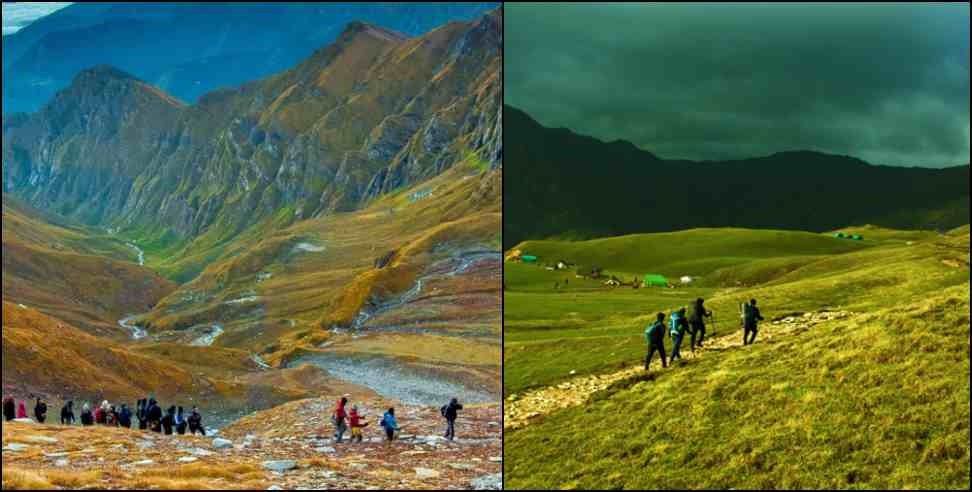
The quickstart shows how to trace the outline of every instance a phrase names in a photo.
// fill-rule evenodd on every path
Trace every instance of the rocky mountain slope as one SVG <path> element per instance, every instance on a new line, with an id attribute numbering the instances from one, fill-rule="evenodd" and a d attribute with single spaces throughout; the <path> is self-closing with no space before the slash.
<path id="1" fill-rule="evenodd" d="M 808 151 L 784 152 L 765 157 L 723 162 L 694 162 L 664 159 L 624 141 L 607 143 L 560 128 L 545 128 L 522 111 L 507 107 L 505 130 L 516 136 L 507 159 L 516 170 L 517 186 L 508 186 L 505 203 L 511 212 L 504 221 L 504 241 L 507 249 L 524 240 L 553 237 L 588 238 L 650 232 L 664 232 L 700 227 L 739 227 L 802 230 L 820 232 L 853 225 L 874 224 L 887 227 L 913 229 L 949 229 L 969 222 L 969 164 L 945 169 L 907 168 L 872 165 L 855 158 Z"/>
<path id="2" fill-rule="evenodd" d="M 498 9 L 472 22 L 453 22 L 415 39 L 362 22 L 350 23 L 337 39 L 291 70 L 235 89 L 220 90 L 203 96 L 196 105 L 186 105 L 139 79 L 111 67 L 96 67 L 82 72 L 37 113 L 3 118 L 3 189 L 40 208 L 54 210 L 87 223 L 118 227 L 131 236 L 174 235 L 173 241 L 189 241 L 208 233 L 220 246 L 261 220 L 289 221 L 356 209 L 377 196 L 433 177 L 473 151 L 495 168 L 502 158 L 501 119 L 501 65 L 502 13 Z M 184 281 L 196 272 L 182 272 Z"/>

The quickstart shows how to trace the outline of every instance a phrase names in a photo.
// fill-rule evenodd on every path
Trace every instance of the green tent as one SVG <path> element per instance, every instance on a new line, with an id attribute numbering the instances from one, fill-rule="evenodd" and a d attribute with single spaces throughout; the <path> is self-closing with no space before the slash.
<path id="1" fill-rule="evenodd" d="M 864 238 L 860 235 L 855 235 L 857 234 L 850 236 L 850 239 L 859 241 L 863 239 Z"/>
<path id="2" fill-rule="evenodd" d="M 836 238 L 845 238 L 845 236 L 842 232 L 838 232 L 833 235 Z"/>
<path id="3" fill-rule="evenodd" d="M 664 276 L 656 274 L 646 274 L 644 277 L 644 286 L 667 286 L 669 283 L 667 279 Z"/>
<path id="4" fill-rule="evenodd" d="M 529 255 L 525 255 L 521 257 L 521 260 L 526 263 L 534 263 L 538 260 L 536 256 Z"/>

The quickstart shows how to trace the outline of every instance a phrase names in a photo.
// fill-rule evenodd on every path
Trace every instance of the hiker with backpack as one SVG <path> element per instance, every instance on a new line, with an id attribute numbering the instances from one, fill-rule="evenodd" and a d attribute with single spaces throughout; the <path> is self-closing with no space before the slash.
<path id="1" fill-rule="evenodd" d="M 686 308 L 682 307 L 678 311 L 671 313 L 669 328 L 671 336 L 673 340 L 673 346 L 670 361 L 674 361 L 676 359 L 682 359 L 680 352 L 680 347 L 687 329 L 686 312 Z"/>
<path id="2" fill-rule="evenodd" d="M 35 417 L 38 423 L 43 424 L 45 423 L 47 414 L 47 406 L 45 402 L 39 397 L 37 397 L 34 412 Z"/>
<path id="3" fill-rule="evenodd" d="M 85 403 L 82 408 L 82 411 L 80 415 L 80 421 L 82 426 L 91 426 L 95 424 L 95 420 L 89 404 Z"/>
<path id="4" fill-rule="evenodd" d="M 176 406 L 170 406 L 167 410 L 165 415 L 162 419 L 161 423 L 163 428 L 164 435 L 173 435 L 173 430 L 175 426 L 176 410 Z"/>
<path id="5" fill-rule="evenodd" d="M 385 430 L 386 436 L 386 440 L 391 443 L 394 439 L 395 433 L 400 430 L 395 417 L 395 409 L 390 407 L 384 415 L 381 422 L 381 427 Z"/>
<path id="6" fill-rule="evenodd" d="M 73 401 L 68 401 L 62 408 L 60 414 L 60 419 L 61 425 L 73 425 L 76 419 L 73 409 Z"/>
<path id="7" fill-rule="evenodd" d="M 463 409 L 463 407 L 459 402 L 457 398 L 453 398 L 450 403 L 440 408 L 440 412 L 447 422 L 447 427 L 445 437 L 452 442 L 455 438 L 455 423 L 457 419 L 459 411 Z"/>
<path id="8" fill-rule="evenodd" d="M 663 368 L 667 368 L 666 355 L 664 345 L 664 338 L 665 326 L 664 321 L 665 317 L 664 313 L 658 313 L 655 321 L 646 328 L 645 333 L 645 340 L 649 347 L 645 359 L 645 371 L 649 370 L 651 360 L 656 352 L 660 354 L 663 366 Z"/>
<path id="9" fill-rule="evenodd" d="M 744 304 L 743 311 L 744 337 L 744 345 L 746 345 L 754 343 L 758 330 L 758 322 L 764 320 L 759 310 L 756 306 L 757 302 L 755 299 L 751 299 L 748 304 Z M 750 333 L 753 335 L 749 338 Z"/>
<path id="10" fill-rule="evenodd" d="M 146 411 L 148 427 L 151 432 L 162 433 L 162 425 L 163 411 L 154 398 L 149 398 L 148 407 Z"/>
<path id="11" fill-rule="evenodd" d="M 701 348 L 706 332 L 705 317 L 712 318 L 712 312 L 705 309 L 704 304 L 704 299 L 698 297 L 693 305 L 692 313 L 689 319 L 691 338 L 691 349 L 694 351 L 696 347 Z"/>
<path id="12" fill-rule="evenodd" d="M 347 419 L 346 406 L 348 402 L 348 397 L 342 397 L 339 401 L 333 414 L 332 415 L 331 420 L 335 427 L 335 433 L 334 437 L 336 443 L 342 443 L 344 433 L 347 432 Z"/>
<path id="13" fill-rule="evenodd" d="M 175 418 L 175 424 L 176 432 L 180 435 L 184 435 L 186 432 L 188 424 L 184 415 L 184 411 L 183 407 L 179 406 L 176 413 Z"/>
<path id="14" fill-rule="evenodd" d="M 15 403 L 13 397 L 7 396 L 3 401 L 3 414 L 5 421 L 10 421 L 14 420 L 15 416 Z"/>
<path id="15" fill-rule="evenodd" d="M 147 399 L 140 399 L 137 403 L 136 416 L 138 423 L 138 430 L 145 430 L 148 428 L 147 415 L 147 411 L 148 407 L 147 403 Z"/>
<path id="16" fill-rule="evenodd" d="M 128 429 L 130 429 L 132 425 L 132 414 L 130 410 L 127 406 L 127 404 L 122 404 L 121 409 L 118 416 L 118 422 L 119 426 Z"/>
<path id="17" fill-rule="evenodd" d="M 202 436 L 206 436 L 206 432 L 201 422 L 202 418 L 196 406 L 194 406 L 190 415 L 187 420 L 189 431 L 194 436 L 198 431 Z"/>

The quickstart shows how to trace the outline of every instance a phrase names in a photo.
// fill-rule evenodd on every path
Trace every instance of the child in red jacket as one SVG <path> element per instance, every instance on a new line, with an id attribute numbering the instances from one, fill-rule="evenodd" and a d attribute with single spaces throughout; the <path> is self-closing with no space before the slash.
<path id="1" fill-rule="evenodd" d="M 363 441 L 363 429 L 369 425 L 368 423 L 363 421 L 363 419 L 359 414 L 357 405 L 354 405 L 349 415 L 349 422 L 351 430 L 351 442 L 354 442 L 356 438 L 359 443 Z"/>

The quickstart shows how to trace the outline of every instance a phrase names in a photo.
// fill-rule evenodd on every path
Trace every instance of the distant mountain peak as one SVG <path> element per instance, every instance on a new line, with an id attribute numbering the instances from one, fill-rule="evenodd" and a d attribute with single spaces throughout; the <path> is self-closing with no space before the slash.
<path id="1" fill-rule="evenodd" d="M 139 80 L 134 76 L 115 67 L 107 64 L 100 64 L 80 71 L 76 76 L 74 82 L 77 82 L 86 79 L 110 79 L 133 80 Z"/>
<path id="2" fill-rule="evenodd" d="M 338 39 L 345 42 L 350 41 L 360 35 L 366 35 L 375 38 L 393 42 L 398 42 L 409 38 L 406 35 L 395 31 L 377 26 L 366 22 L 358 21 L 351 21 L 344 29 Z"/>

